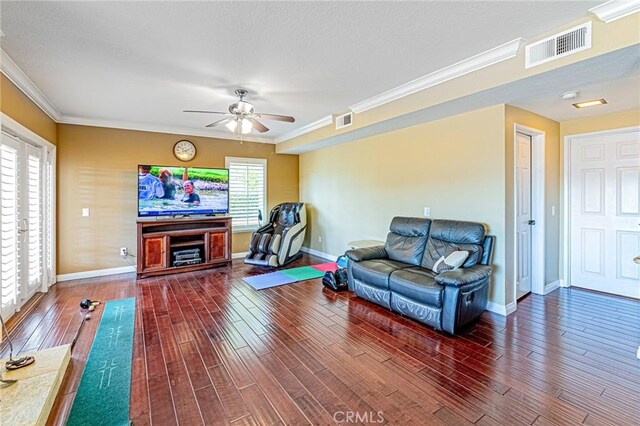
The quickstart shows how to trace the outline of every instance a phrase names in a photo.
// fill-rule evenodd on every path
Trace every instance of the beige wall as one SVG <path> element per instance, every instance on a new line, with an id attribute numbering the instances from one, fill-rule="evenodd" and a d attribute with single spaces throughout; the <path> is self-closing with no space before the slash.
<path id="1" fill-rule="evenodd" d="M 0 73 L 0 111 L 7 115 L 51 143 L 56 144 L 57 140 L 56 123 L 11 82 L 5 75 Z"/>
<path id="2" fill-rule="evenodd" d="M 640 110 L 636 109 L 627 111 L 567 121 L 560 123 L 560 151 L 559 155 L 560 179 L 559 189 L 560 191 L 560 204 L 559 217 L 561 220 L 559 230 L 560 238 L 559 275 L 561 279 L 564 279 L 564 224 L 562 221 L 565 209 L 564 202 L 564 169 L 565 139 L 567 136 L 622 128 L 636 126 L 640 126 Z"/>
<path id="3" fill-rule="evenodd" d="M 181 164 L 172 154 L 173 145 L 183 137 L 177 135 L 61 124 L 58 127 L 58 274 L 127 266 L 119 256 L 119 247 L 127 246 L 132 254 L 136 251 L 137 187 L 137 164 L 142 163 L 166 165 Z M 195 167 L 225 167 L 225 156 L 267 158 L 267 183 L 268 209 L 281 202 L 298 201 L 298 156 L 276 154 L 274 145 L 197 137 L 185 137 L 196 144 L 199 153 L 194 160 L 185 164 Z M 233 237 L 233 252 L 246 252 L 250 233 L 235 233 Z M 81 212 L 84 207 L 90 208 L 90 217 L 82 217 Z"/>
<path id="4" fill-rule="evenodd" d="M 506 243 L 506 253 L 515 253 L 514 240 L 514 222 L 515 218 L 514 197 L 514 124 L 519 124 L 545 132 L 545 275 L 545 284 L 551 284 L 559 278 L 559 268 L 560 245 L 559 241 L 560 171 L 560 123 L 539 115 L 522 109 L 507 105 L 505 109 L 505 136 L 506 146 L 505 165 L 506 177 L 505 182 L 506 204 L 505 208 L 506 218 L 506 233 L 508 237 Z M 507 304 L 515 301 L 515 266 L 513 256 L 505 267 L 506 277 L 506 298 Z M 552 205 L 556 207 L 556 216 L 551 215 Z"/>
<path id="5" fill-rule="evenodd" d="M 491 289 L 491 301 L 505 305 L 505 210 L 505 143 L 504 104 L 328 148 L 302 154 L 300 158 L 300 199 L 308 206 L 309 226 L 305 246 L 334 255 L 343 254 L 350 240 L 374 238 L 384 240 L 393 216 L 422 216 L 424 207 L 431 207 L 431 217 L 477 221 L 487 224 L 490 233 L 496 235 L 497 242 L 494 260 L 495 272 Z"/>

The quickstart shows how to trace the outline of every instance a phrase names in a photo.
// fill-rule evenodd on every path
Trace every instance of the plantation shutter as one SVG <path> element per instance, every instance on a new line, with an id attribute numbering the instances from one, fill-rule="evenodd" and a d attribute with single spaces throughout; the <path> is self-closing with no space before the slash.
<path id="1" fill-rule="evenodd" d="M 0 259 L 0 313 L 6 317 L 11 316 L 17 307 L 18 297 L 18 287 L 20 267 L 18 248 L 19 237 L 18 228 L 18 174 L 19 160 L 18 142 L 4 133 L 0 145 Z"/>
<path id="2" fill-rule="evenodd" d="M 232 225 L 234 230 L 252 230 L 258 227 L 259 224 L 258 215 L 261 210 L 263 218 L 267 216 L 266 207 L 266 160 L 261 159 L 226 157 L 226 166 L 229 170 L 229 196 L 230 214 L 232 218 Z"/>
<path id="3" fill-rule="evenodd" d="M 53 245 L 54 237 L 54 217 L 55 203 L 54 199 L 55 189 L 55 182 L 54 159 L 52 151 L 47 152 L 46 172 L 45 170 L 46 176 L 45 181 L 47 185 L 47 189 L 45 192 L 45 239 L 46 243 L 45 248 L 46 269 L 47 285 L 50 286 L 55 282 L 54 263 L 54 249 Z"/>
<path id="4" fill-rule="evenodd" d="M 42 222 L 43 218 L 42 202 L 44 189 L 42 185 L 43 174 L 41 156 L 41 149 L 27 145 L 27 151 L 28 155 L 27 160 L 27 172 L 26 177 L 27 191 L 26 195 L 28 204 L 26 221 L 28 230 L 26 235 L 27 245 L 26 249 L 27 253 L 28 297 L 40 287 L 43 273 L 43 260 L 42 252 L 43 230 Z"/>

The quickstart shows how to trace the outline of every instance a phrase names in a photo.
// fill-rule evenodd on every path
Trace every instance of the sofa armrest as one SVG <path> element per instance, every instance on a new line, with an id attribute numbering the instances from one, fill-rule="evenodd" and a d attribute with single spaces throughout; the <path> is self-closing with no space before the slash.
<path id="1" fill-rule="evenodd" d="M 492 271 L 492 267 L 485 265 L 475 265 L 468 268 L 462 268 L 444 272 L 436 276 L 435 280 L 437 283 L 442 285 L 459 287 L 488 279 Z"/>
<path id="2" fill-rule="evenodd" d="M 384 246 L 375 246 L 371 247 L 366 247 L 355 249 L 348 250 L 345 254 L 351 260 L 356 262 L 374 259 L 378 259 L 387 258 L 387 254 Z"/>

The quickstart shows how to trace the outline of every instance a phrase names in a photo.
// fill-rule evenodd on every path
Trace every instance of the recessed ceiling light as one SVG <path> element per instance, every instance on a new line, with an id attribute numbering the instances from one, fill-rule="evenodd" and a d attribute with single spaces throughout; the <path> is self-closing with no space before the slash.
<path id="1" fill-rule="evenodd" d="M 602 105 L 607 104 L 607 102 L 604 98 L 600 98 L 600 99 L 591 100 L 583 102 L 575 103 L 574 102 L 573 106 L 579 109 L 598 105 Z"/>
<path id="2" fill-rule="evenodd" d="M 567 92 L 561 95 L 561 97 L 563 100 L 567 100 L 576 98 L 579 96 L 579 92 L 577 91 L 570 91 L 572 92 Z"/>

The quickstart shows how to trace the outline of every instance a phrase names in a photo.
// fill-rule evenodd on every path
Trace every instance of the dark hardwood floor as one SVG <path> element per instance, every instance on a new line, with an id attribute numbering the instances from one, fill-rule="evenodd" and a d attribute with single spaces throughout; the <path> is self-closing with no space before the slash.
<path id="1" fill-rule="evenodd" d="M 572 425 L 640 425 L 640 361 L 635 357 L 640 339 L 640 302 L 579 290 L 559 289 L 544 297 L 533 295 L 522 300 L 516 313 L 506 318 L 486 312 L 478 323 L 458 338 L 444 335 L 346 293 L 335 294 L 324 289 L 318 279 L 256 292 L 240 278 L 260 272 L 237 261 L 229 268 L 138 280 L 132 274 L 56 284 L 47 295 L 40 295 L 10 321 L 11 335 L 22 352 L 70 342 L 80 322 L 79 301 L 83 298 L 106 300 L 136 296 L 137 309 L 130 415 L 134 425 L 209 424 L 258 425 L 289 425 L 350 423 L 387 424 Z M 65 424 L 100 315 L 101 308 L 85 327 L 75 348 L 72 361 L 48 424 Z M 305 255 L 296 265 L 319 263 L 323 260 Z"/>

